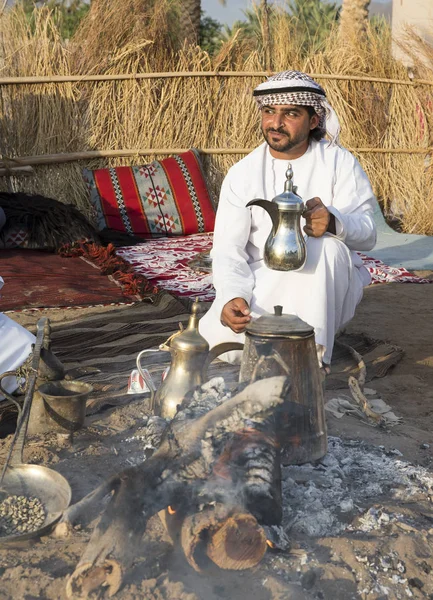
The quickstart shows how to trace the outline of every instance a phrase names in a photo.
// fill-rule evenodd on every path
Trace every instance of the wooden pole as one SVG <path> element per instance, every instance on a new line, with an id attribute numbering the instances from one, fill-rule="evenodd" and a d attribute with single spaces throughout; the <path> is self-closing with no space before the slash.
<path id="1" fill-rule="evenodd" d="M 265 63 L 265 67 L 268 72 L 272 72 L 272 61 L 271 40 L 269 18 L 269 8 L 267 0 L 261 0 L 261 18 L 262 36 L 263 42 Z"/>
<path id="2" fill-rule="evenodd" d="M 19 164 L 20 167 L 29 166 L 37 166 L 62 164 L 70 162 L 85 161 L 102 158 L 113 158 L 133 156 L 167 155 L 180 154 L 188 151 L 188 148 L 158 148 L 154 149 L 128 149 L 87 151 L 68 153 L 51 154 L 34 156 L 26 156 L 15 159 Z M 433 147 L 426 148 L 347 148 L 350 152 L 361 154 L 414 154 L 427 155 L 433 152 Z M 255 148 L 209 148 L 207 149 L 199 149 L 200 154 L 207 155 L 245 155 L 251 152 Z M 0 160 L 0 169 L 7 169 L 7 165 Z"/>
<path id="3" fill-rule="evenodd" d="M 21 157 L 14 159 L 22 166 L 50 165 L 102 158 L 110 158 L 134 156 L 165 155 L 172 155 L 187 152 L 190 148 L 158 148 L 154 149 L 129 149 L 107 150 L 100 150 L 53 154 Z M 215 154 L 219 155 L 232 154 L 247 154 L 253 150 L 253 148 L 246 149 L 241 147 L 240 149 L 199 149 L 200 154 L 210 155 Z M 0 158 L 0 168 L 6 166 Z"/>
<path id="4" fill-rule="evenodd" d="M 229 77 L 265 77 L 270 75 L 271 71 L 206 71 L 184 72 L 179 71 L 175 72 L 165 72 L 93 75 L 67 75 L 45 76 L 5 77 L 0 77 L 0 85 L 28 85 L 49 84 L 70 83 L 103 82 L 129 80 L 183 78 L 218 77 L 222 78 Z M 433 86 L 433 80 L 420 79 L 404 80 L 363 76 L 311 73 L 310 76 L 316 79 L 336 81 L 353 81 L 399 85 L 414 86 L 424 85 L 429 86 Z"/>
<path id="5" fill-rule="evenodd" d="M 30 174 L 34 173 L 34 169 L 30 166 L 19 166 L 21 167 L 16 167 L 4 168 L 0 167 L 0 176 L 20 175 L 21 174 Z"/>

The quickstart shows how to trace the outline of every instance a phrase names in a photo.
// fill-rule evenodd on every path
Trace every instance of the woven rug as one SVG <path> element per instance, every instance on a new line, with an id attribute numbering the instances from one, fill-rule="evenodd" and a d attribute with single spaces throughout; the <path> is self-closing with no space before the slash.
<path id="1" fill-rule="evenodd" d="M 359 256 L 362 258 L 364 265 L 368 270 L 372 278 L 371 285 L 382 283 L 405 283 L 426 284 L 433 283 L 433 279 L 428 279 L 416 276 L 403 267 L 394 267 L 387 265 L 380 260 L 372 257 L 370 257 L 358 252 Z"/>
<path id="2" fill-rule="evenodd" d="M 131 264 L 136 274 L 146 277 L 150 282 L 179 296 L 191 298 L 197 297 L 202 301 L 212 301 L 215 296 L 211 274 L 207 273 L 202 273 L 192 269 L 188 264 L 198 253 L 209 251 L 212 246 L 212 234 L 200 234 L 192 236 L 165 238 L 155 240 L 129 247 L 116 248 L 116 255 Z M 402 283 L 432 283 L 433 280 L 425 279 L 415 276 L 403 268 L 391 267 L 378 260 L 359 253 L 372 277 L 372 284 L 397 282 Z"/>
<path id="3" fill-rule="evenodd" d="M 127 393 L 128 379 L 131 372 L 136 366 L 136 357 L 141 350 L 152 348 L 156 350 L 147 355 L 143 364 L 153 376 L 156 386 L 161 382 L 161 375 L 170 363 L 170 353 L 157 350 L 159 345 L 166 341 L 179 327 L 179 323 L 185 326 L 189 317 L 189 312 L 184 303 L 165 291 L 156 296 L 153 303 L 138 303 L 133 306 L 122 307 L 101 315 L 91 315 L 75 321 L 63 324 L 52 324 L 52 348 L 56 355 L 70 371 L 71 375 L 75 378 L 83 372 L 82 380 L 87 381 L 93 385 L 94 391 L 88 405 L 88 415 L 107 405 L 119 405 L 138 398 L 150 398 L 146 396 Z"/>
<path id="4" fill-rule="evenodd" d="M 5 282 L 0 301 L 0 311 L 4 312 L 32 308 L 66 307 L 124 303 L 130 301 L 124 295 L 120 286 L 101 274 L 99 270 L 80 258 L 64 258 L 56 254 L 41 251 L 18 249 L 0 251 L 0 272 Z"/>
<path id="5" fill-rule="evenodd" d="M 145 277 L 157 286 L 171 292 L 179 297 L 197 298 L 201 301 L 212 301 L 216 295 L 212 283 L 212 278 L 210 274 L 197 272 L 187 265 L 198 253 L 210 251 L 212 244 L 213 235 L 208 233 L 188 236 L 180 236 L 150 240 L 145 243 L 116 249 L 116 254 L 130 264 L 136 273 Z"/>
<path id="6" fill-rule="evenodd" d="M 170 353 L 158 351 L 158 346 L 179 328 L 179 323 L 186 325 L 189 315 L 184 303 L 165 292 L 155 295 L 154 302 L 142 302 L 116 308 L 100 315 L 94 314 L 64 323 L 52 323 L 52 350 L 65 366 L 67 378 L 88 381 L 94 388 L 87 406 L 87 414 L 93 414 L 103 407 L 121 405 L 140 398 L 147 401 L 150 395 L 127 394 L 129 374 L 135 368 L 137 355 L 142 349 L 155 348 L 151 355 L 146 356 L 145 366 L 151 372 L 156 384 L 160 383 L 163 370 L 169 365 Z M 13 430 L 13 425 L 9 426 L 16 416 L 15 406 L 7 400 L 0 402 L 0 438 Z"/>
<path id="7" fill-rule="evenodd" d="M 200 272 L 189 265 L 198 254 L 211 250 L 212 234 L 197 235 L 162 238 L 131 246 L 116 248 L 111 243 L 106 247 L 93 244 L 83 244 L 68 250 L 67 258 L 56 254 L 41 251 L 17 249 L 0 251 L 0 273 L 7 284 L 0 302 L 0 312 L 55 307 L 62 308 L 131 303 L 135 301 L 149 299 L 153 300 L 164 290 L 185 298 L 197 298 L 201 301 L 212 301 L 215 295 L 211 274 Z M 360 254 L 372 277 L 372 284 L 393 282 L 412 283 L 429 283 L 433 281 L 415 276 L 405 269 L 387 266 L 379 260 Z"/>
<path id="8" fill-rule="evenodd" d="M 129 272 L 133 268 L 126 264 L 121 267 L 110 268 L 110 260 L 107 267 L 101 268 L 93 258 L 90 250 L 87 254 L 88 260 L 78 256 L 62 256 L 48 252 L 24 249 L 0 250 L 0 273 L 5 282 L 0 301 L 0 312 L 45 308 L 61 308 L 82 307 L 96 305 L 127 304 L 150 297 L 157 293 L 155 287 L 142 278 L 139 285 L 136 281 L 131 287 Z M 114 248 L 105 248 L 97 246 L 100 254 L 114 253 Z"/>

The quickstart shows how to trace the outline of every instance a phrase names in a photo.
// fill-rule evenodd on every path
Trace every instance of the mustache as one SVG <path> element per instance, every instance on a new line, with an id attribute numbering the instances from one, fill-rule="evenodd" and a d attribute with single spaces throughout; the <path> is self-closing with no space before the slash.
<path id="1" fill-rule="evenodd" d="M 281 134 L 289 135 L 287 131 L 282 127 L 278 128 L 269 128 L 265 131 L 268 133 L 273 132 Z"/>

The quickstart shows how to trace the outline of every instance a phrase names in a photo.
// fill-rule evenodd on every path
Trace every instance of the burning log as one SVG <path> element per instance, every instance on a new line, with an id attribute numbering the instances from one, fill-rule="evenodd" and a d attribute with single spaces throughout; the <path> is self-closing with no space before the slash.
<path id="1" fill-rule="evenodd" d="M 254 516 L 247 512 L 244 507 L 235 507 L 220 503 L 216 503 L 191 514 L 183 515 L 176 513 L 172 515 L 167 511 L 161 511 L 160 517 L 172 539 L 175 543 L 179 544 L 188 562 L 198 573 L 208 566 L 209 559 L 222 569 L 239 570 L 251 568 L 258 564 L 266 551 L 266 536 L 264 530 L 258 523 Z"/>
<path id="2" fill-rule="evenodd" d="M 215 531 L 212 536 L 207 549 L 207 553 L 210 559 L 218 566 L 223 569 L 240 570 L 254 567 L 258 564 L 265 554 L 267 546 L 265 532 L 258 524 L 255 518 L 250 514 L 243 512 L 232 511 L 224 520 L 220 528 Z"/>
<path id="3" fill-rule="evenodd" d="M 212 474 L 201 492 L 200 506 L 195 507 L 192 500 L 186 508 L 186 513 L 169 506 L 167 510 L 160 513 L 160 517 L 174 542 L 180 545 L 188 562 L 195 570 L 200 571 L 203 561 L 198 559 L 206 556 L 221 568 L 235 570 L 251 568 L 260 562 L 266 550 L 266 536 L 259 524 L 264 525 L 279 524 L 282 518 L 279 450 L 276 439 L 276 427 L 273 419 L 269 419 L 258 426 L 245 428 L 231 435 L 229 440 L 223 444 L 223 449 L 213 467 Z M 208 504 L 203 504 L 204 497 L 208 498 Z"/>
<path id="4" fill-rule="evenodd" d="M 242 505 L 252 513 L 261 524 L 268 525 L 280 524 L 282 518 L 281 495 L 281 476 L 280 459 L 275 422 L 273 418 L 265 421 L 259 426 L 249 428 L 235 433 L 230 442 L 226 445 L 215 466 L 213 472 L 221 477 L 232 480 L 235 487 L 242 486 Z"/>
<path id="5" fill-rule="evenodd" d="M 260 463 L 260 452 L 257 456 L 262 471 L 253 466 L 249 451 L 256 455 L 256 450 L 263 450 L 263 434 L 252 429 L 246 434 L 237 432 L 231 443 L 226 445 L 223 453 L 214 466 L 212 476 L 208 479 L 195 503 L 192 498 L 188 506 L 175 510 L 171 507 L 160 513 L 160 517 L 173 541 L 181 547 L 188 562 L 195 570 L 200 571 L 208 566 L 209 559 L 222 569 L 239 570 L 250 568 L 258 564 L 266 551 L 266 536 L 262 526 L 264 521 L 259 517 L 264 516 L 268 522 L 276 523 L 275 516 L 281 516 L 281 489 L 279 476 L 276 480 L 274 474 L 277 466 L 273 463 Z M 273 445 L 274 454 L 278 454 L 278 449 Z M 271 516 L 271 506 L 276 514 Z M 279 488 L 274 484 L 278 480 Z"/>
<path id="6" fill-rule="evenodd" d="M 223 504 L 224 508 L 213 509 L 207 555 L 216 563 L 227 564 L 228 558 L 221 558 L 220 548 L 225 544 L 230 549 L 236 548 L 228 568 L 246 568 L 242 565 L 257 564 L 266 549 L 266 537 L 255 518 L 243 508 L 235 511 L 234 507 L 243 496 L 241 486 L 231 486 L 236 479 L 232 475 L 220 489 L 219 485 L 222 478 L 214 473 L 214 469 L 225 449 L 228 435 L 244 430 L 245 423 L 262 424 L 269 418 L 274 408 L 283 402 L 291 388 L 287 377 L 271 377 L 248 385 L 232 398 L 216 401 L 217 394 L 211 394 L 201 402 L 194 399 L 183 403 L 181 409 L 167 427 L 160 446 L 153 456 L 142 464 L 124 471 L 105 482 L 95 491 L 65 512 L 59 528 L 69 529 L 95 507 L 95 503 L 108 496 L 108 503 L 92 534 L 88 545 L 76 569 L 67 582 L 67 596 L 75 598 L 87 598 L 94 591 L 103 589 L 110 597 L 118 591 L 126 571 L 132 563 L 149 518 L 169 505 L 186 514 L 188 506 Z M 183 536 L 187 554 L 195 562 L 195 545 L 187 540 L 196 540 L 201 527 L 198 517 L 193 515 L 184 523 Z M 248 540 L 254 540 L 256 548 L 250 556 L 244 551 Z M 239 456 L 245 451 L 245 444 Z M 238 547 L 236 540 L 242 540 Z M 218 478 L 218 488 L 214 485 Z"/>

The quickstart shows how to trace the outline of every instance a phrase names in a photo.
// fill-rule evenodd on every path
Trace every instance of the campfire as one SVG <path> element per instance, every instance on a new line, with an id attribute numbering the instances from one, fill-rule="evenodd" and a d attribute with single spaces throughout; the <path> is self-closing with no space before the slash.
<path id="1" fill-rule="evenodd" d="M 161 442 L 153 455 L 142 463 L 110 478 L 93 492 L 67 510 L 56 530 L 58 536 L 68 535 L 75 524 L 87 522 L 105 503 L 105 508 L 79 564 L 67 583 L 68 597 L 84 598 L 103 585 L 111 596 L 120 588 L 124 574 L 132 563 L 149 518 L 158 513 L 174 543 L 180 547 L 190 565 L 199 572 L 212 563 L 223 569 L 241 570 L 258 565 L 268 547 L 265 527 L 280 523 L 282 513 L 279 453 L 273 416 L 275 407 L 281 404 L 291 390 L 288 378 L 280 376 L 261 380 L 245 386 L 232 396 L 225 391 L 223 378 L 215 378 L 187 396 L 173 420 L 167 424 L 162 418 L 154 417 L 154 428 L 162 433 Z"/>
<path id="2" fill-rule="evenodd" d="M 269 564 L 289 552 L 298 539 L 339 536 L 343 531 L 366 534 L 391 526 L 405 531 L 414 524 L 402 511 L 391 510 L 380 503 L 386 498 L 404 505 L 433 494 L 433 479 L 427 470 L 402 461 L 398 451 L 330 437 L 328 454 L 315 464 L 291 465 L 280 468 L 270 415 L 289 390 L 285 378 L 273 378 L 247 386 L 232 397 L 226 393 L 222 379 L 213 379 L 187 399 L 186 405 L 170 424 L 160 417 L 149 416 L 139 438 L 143 444 L 142 463 L 112 478 L 79 503 L 69 508 L 57 530 L 58 536 L 70 532 L 73 525 L 93 518 L 100 508 L 102 498 L 108 498 L 104 512 L 76 569 L 68 581 L 68 596 L 82 599 L 103 588 L 112 595 L 118 590 L 137 553 L 137 548 L 149 517 L 158 514 L 174 544 L 196 571 L 206 572 L 208 566 L 234 570 L 254 567 L 270 551 Z M 154 454 L 148 459 L 149 443 L 156 448 Z M 264 389 L 269 401 L 262 405 Z M 277 476 L 281 472 L 282 486 Z"/>
<path id="3" fill-rule="evenodd" d="M 373 451 L 366 446 L 330 438 L 328 455 L 322 449 L 326 435 L 314 410 L 315 393 L 309 393 L 310 405 L 304 402 L 303 386 L 311 383 L 311 370 L 300 368 L 282 375 L 263 373 L 264 379 L 244 381 L 229 393 L 222 378 L 215 378 L 187 393 L 171 422 L 156 415 L 147 417 L 139 435 L 123 439 L 125 445 L 135 440 L 139 453 L 126 459 L 119 471 L 76 504 L 63 511 L 63 516 L 55 531 L 58 537 L 70 536 L 75 525 L 91 525 L 93 531 L 87 546 L 67 584 L 68 598 L 111 597 L 121 588 L 133 563 L 143 552 L 144 535 L 150 519 L 162 522 L 173 545 L 196 572 L 209 574 L 217 569 L 237 571 L 256 567 L 269 551 L 265 565 L 270 565 L 277 554 L 296 552 L 296 535 L 309 539 L 339 535 L 344 531 L 370 532 L 392 523 L 402 529 L 410 527 L 402 515 L 371 503 L 387 491 L 395 489 L 395 499 L 411 502 L 412 495 L 433 494 L 433 482 L 428 475 L 398 460 L 397 451 L 386 456 L 380 448 Z M 280 350 L 274 346 L 269 364 L 282 364 Z M 8 509 L 4 528 L 15 525 L 16 515 Z M 133 467 L 122 470 L 125 462 Z"/>

